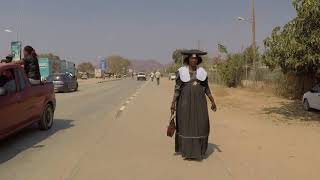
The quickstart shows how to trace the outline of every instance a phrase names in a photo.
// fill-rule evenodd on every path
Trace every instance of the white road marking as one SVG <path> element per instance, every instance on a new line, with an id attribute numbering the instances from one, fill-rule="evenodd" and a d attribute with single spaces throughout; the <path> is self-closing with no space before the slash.
<path id="1" fill-rule="evenodd" d="M 136 97 L 140 94 L 140 91 L 147 85 L 145 84 L 143 85 L 139 88 L 138 88 L 134 94 L 127 100 L 123 106 L 121 106 L 121 107 L 117 113 L 115 118 L 116 118 L 121 115 L 120 114 L 120 113 L 125 110 L 126 106 L 127 105 Z"/>

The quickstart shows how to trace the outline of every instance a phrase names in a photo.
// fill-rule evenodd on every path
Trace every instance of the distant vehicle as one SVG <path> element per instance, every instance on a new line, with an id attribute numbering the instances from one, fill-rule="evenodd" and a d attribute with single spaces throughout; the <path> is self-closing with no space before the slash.
<path id="1" fill-rule="evenodd" d="M 146 77 L 146 73 L 144 72 L 139 72 L 137 75 L 137 80 L 140 81 L 146 81 L 147 79 Z"/>
<path id="2" fill-rule="evenodd" d="M 95 78 L 103 78 L 103 74 L 104 74 L 102 69 L 95 69 Z"/>
<path id="3" fill-rule="evenodd" d="M 315 109 L 320 110 L 320 85 L 318 85 L 316 86 L 306 93 L 304 94 L 303 99 L 303 105 L 305 110 L 308 111 L 312 109 Z"/>
<path id="4" fill-rule="evenodd" d="M 46 81 L 53 82 L 55 92 L 64 92 L 77 91 L 78 89 L 78 83 L 75 77 L 70 76 L 70 74 L 66 73 L 57 73 L 59 74 L 54 74 L 48 77 Z"/>
<path id="5" fill-rule="evenodd" d="M 176 80 L 176 74 L 174 73 L 170 73 L 169 76 L 169 80 Z"/>
<path id="6" fill-rule="evenodd" d="M 81 77 L 82 80 L 87 80 L 88 79 L 88 75 L 87 74 L 83 74 Z"/>
<path id="7" fill-rule="evenodd" d="M 121 74 L 117 74 L 113 76 L 116 78 L 121 78 L 123 76 Z"/>
<path id="8" fill-rule="evenodd" d="M 38 121 L 39 127 L 42 130 L 47 130 L 51 128 L 53 124 L 53 120 L 56 103 L 54 89 L 53 84 L 49 82 L 44 82 L 38 85 L 31 85 L 26 76 L 24 70 L 20 66 L 12 64 L 8 64 L 0 63 L 0 117 L 1 121 L 0 126 L 0 140 Z"/>

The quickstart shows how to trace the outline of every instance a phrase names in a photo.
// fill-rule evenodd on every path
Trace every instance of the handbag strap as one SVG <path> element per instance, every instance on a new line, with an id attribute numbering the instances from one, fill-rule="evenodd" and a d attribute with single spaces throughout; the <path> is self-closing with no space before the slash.
<path id="1" fill-rule="evenodd" d="M 172 123 L 170 122 L 174 121 L 175 117 L 176 119 L 176 114 L 174 113 L 170 115 L 170 119 L 169 123 Z"/>

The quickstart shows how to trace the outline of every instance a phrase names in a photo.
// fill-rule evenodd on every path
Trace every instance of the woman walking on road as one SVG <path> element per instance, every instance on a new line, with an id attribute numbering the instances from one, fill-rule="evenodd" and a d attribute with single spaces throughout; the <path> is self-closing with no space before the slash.
<path id="1" fill-rule="evenodd" d="M 173 101 L 171 107 L 171 111 L 173 115 L 176 111 L 176 124 L 175 147 L 176 154 L 181 154 L 186 159 L 204 159 L 208 145 L 208 140 L 210 129 L 209 119 L 206 96 L 207 95 L 211 102 L 211 109 L 216 112 L 216 105 L 208 84 L 207 72 L 202 68 L 197 66 L 202 62 L 201 56 L 208 53 L 197 50 L 182 51 L 182 54 L 187 56 L 184 60 L 185 65 L 178 70 Z"/>

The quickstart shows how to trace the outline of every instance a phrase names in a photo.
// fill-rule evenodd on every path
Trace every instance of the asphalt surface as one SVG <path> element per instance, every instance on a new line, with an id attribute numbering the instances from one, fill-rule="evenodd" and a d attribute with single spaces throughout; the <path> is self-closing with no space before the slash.
<path id="1" fill-rule="evenodd" d="M 1 142 L 0 143 L 0 180 L 51 180 L 68 179 L 77 168 L 78 162 L 90 151 L 91 147 L 95 146 L 108 131 L 108 125 L 113 122 L 119 109 L 125 103 L 127 99 L 135 93 L 144 83 L 133 80 L 121 80 L 101 83 L 94 81 L 81 83 L 78 92 L 56 94 L 57 102 L 54 125 L 52 129 L 48 131 L 39 131 L 36 125 L 29 127 Z"/>

